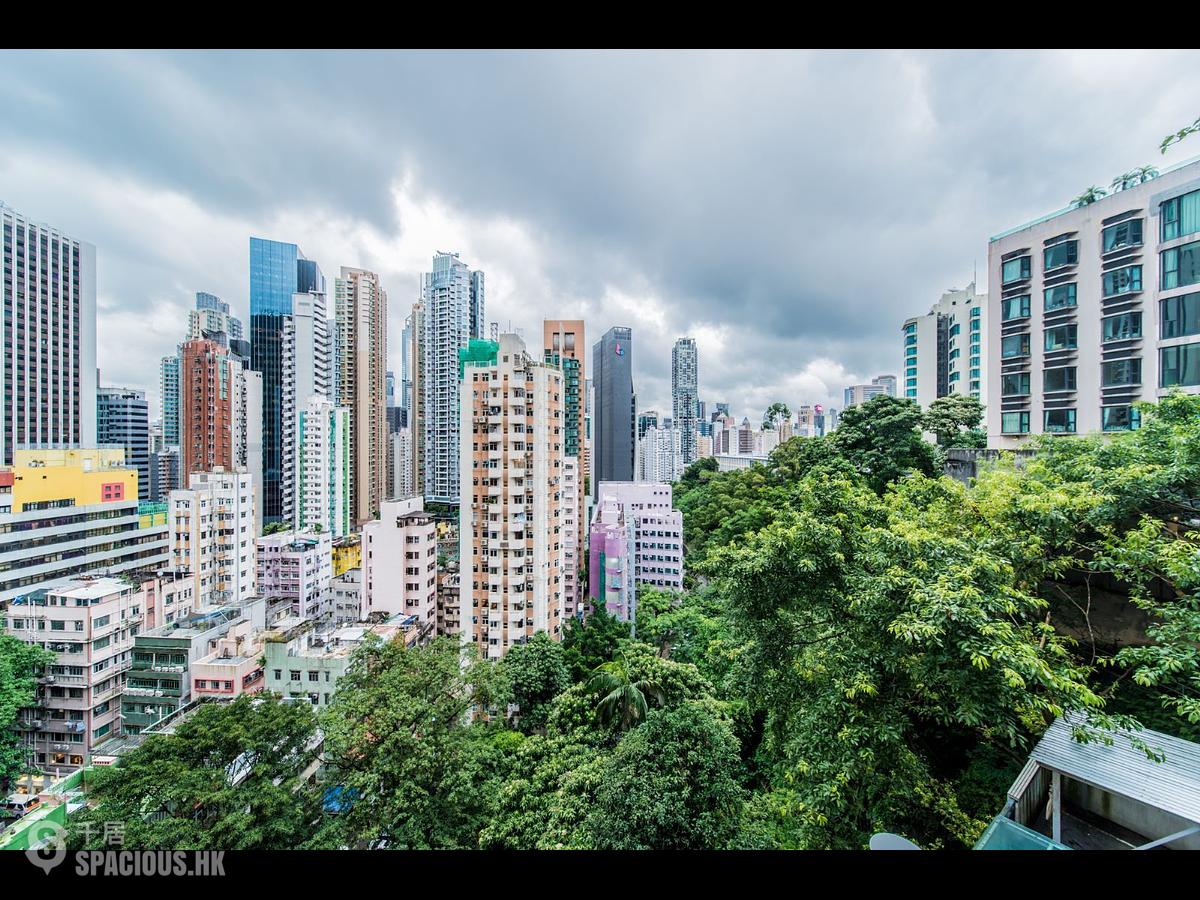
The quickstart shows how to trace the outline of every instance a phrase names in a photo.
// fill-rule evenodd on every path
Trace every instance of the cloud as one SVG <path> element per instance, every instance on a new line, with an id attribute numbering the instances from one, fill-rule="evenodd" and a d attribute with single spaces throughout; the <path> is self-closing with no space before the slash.
<path id="1" fill-rule="evenodd" d="M 342 264 L 376 269 L 388 291 L 392 369 L 399 369 L 399 330 L 434 250 L 454 250 L 488 275 L 488 318 L 521 328 L 531 343 L 539 339 L 542 317 L 585 317 L 591 342 L 614 324 L 634 327 L 635 383 L 643 406 L 670 409 L 670 346 L 682 334 L 699 340 L 701 396 L 754 418 L 771 401 L 839 403 L 843 384 L 900 369 L 900 324 L 985 268 L 988 236 L 1062 206 L 1086 187 L 1147 162 L 1170 164 L 1189 152 L 1159 158 L 1160 137 L 1196 117 L 1200 58 L 1185 52 L 753 52 L 553 52 L 549 53 L 8 53 L 0 63 L 0 197 L 20 211 L 97 245 L 100 270 L 100 363 L 104 380 L 155 390 L 158 357 L 174 348 L 195 290 L 212 290 L 246 314 L 248 236 L 294 241 L 333 278 Z"/>

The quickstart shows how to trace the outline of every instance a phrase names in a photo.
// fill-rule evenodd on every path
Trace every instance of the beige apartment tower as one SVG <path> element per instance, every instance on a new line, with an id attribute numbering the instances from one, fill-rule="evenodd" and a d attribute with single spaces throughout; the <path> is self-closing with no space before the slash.
<path id="1" fill-rule="evenodd" d="M 543 360 L 559 366 L 563 373 L 563 457 L 574 457 L 577 461 L 568 474 L 575 477 L 565 487 L 575 498 L 574 511 L 568 518 L 564 549 L 565 615 L 571 617 L 576 615 L 582 600 L 581 572 L 584 566 L 585 502 L 591 487 L 585 483 L 589 467 L 589 450 L 586 417 L 586 351 L 585 324 L 583 320 L 547 320 L 543 324 Z"/>
<path id="2" fill-rule="evenodd" d="M 516 334 L 502 334 L 497 341 L 474 340 L 460 354 L 460 593 L 460 623 L 464 642 L 475 642 L 483 656 L 500 659 L 509 648 L 542 630 L 559 640 L 565 617 L 563 558 L 563 373 L 559 367 L 529 357 L 524 342 Z"/>
<path id="3" fill-rule="evenodd" d="M 343 267 L 336 281 L 336 317 L 339 351 L 338 404 L 351 410 L 351 519 L 356 527 L 376 517 L 388 491 L 388 432 L 386 414 L 387 321 L 386 297 L 377 274 L 365 270 Z"/>

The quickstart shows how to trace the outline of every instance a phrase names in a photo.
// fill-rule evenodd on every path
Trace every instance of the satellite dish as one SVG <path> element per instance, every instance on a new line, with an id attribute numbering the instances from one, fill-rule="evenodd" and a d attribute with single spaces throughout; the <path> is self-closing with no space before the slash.
<path id="1" fill-rule="evenodd" d="M 877 833 L 870 838 L 869 845 L 869 850 L 921 850 L 919 846 L 903 837 L 889 833 Z"/>

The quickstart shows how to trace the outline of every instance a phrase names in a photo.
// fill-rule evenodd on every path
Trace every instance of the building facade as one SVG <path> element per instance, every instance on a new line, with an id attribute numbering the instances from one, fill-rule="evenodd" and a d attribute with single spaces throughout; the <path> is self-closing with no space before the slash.
<path id="1" fill-rule="evenodd" d="M 687 337 L 676 340 L 672 356 L 672 416 L 673 426 L 680 436 L 680 446 L 681 464 L 684 468 L 697 458 L 696 444 L 697 422 L 700 402 L 698 398 L 698 354 L 695 339 Z"/>
<path id="2" fill-rule="evenodd" d="M 632 331 L 626 327 L 613 327 L 594 345 L 592 375 L 594 382 L 593 436 L 594 478 L 591 484 L 593 496 L 598 497 L 599 483 L 607 481 L 632 481 L 635 470 L 636 400 L 632 375 Z"/>
<path id="3" fill-rule="evenodd" d="M 171 561 L 174 567 L 188 570 L 192 575 L 198 608 L 246 602 L 257 593 L 256 578 L 256 560 L 255 495 L 251 476 L 246 472 L 217 471 L 192 473 L 188 488 L 173 491 L 170 496 Z"/>
<path id="4" fill-rule="evenodd" d="M 150 500 L 151 484 L 149 449 L 149 429 L 148 406 L 144 392 L 127 388 L 104 387 L 97 390 L 97 442 L 99 446 L 118 446 L 124 450 L 126 464 L 131 465 L 138 470 L 138 496 L 140 500 Z"/>
<path id="5" fill-rule="evenodd" d="M 435 522 L 424 511 L 424 498 L 414 497 L 404 500 L 386 500 L 379 519 L 363 525 L 362 584 L 361 620 L 366 620 L 371 616 L 413 615 L 420 624 L 422 639 L 433 634 L 436 624 L 437 578 L 437 540 Z"/>
<path id="6" fill-rule="evenodd" d="M 501 334 L 498 341 L 474 341 L 462 354 L 461 448 L 462 494 L 459 512 L 460 626 L 464 642 L 475 642 L 483 656 L 496 659 L 541 630 L 559 640 L 565 616 L 563 560 L 563 370 L 530 357 L 523 342 L 516 334 Z"/>
<path id="7" fill-rule="evenodd" d="M 988 312 L 990 340 L 986 411 L 989 446 L 1014 447 L 1029 433 L 1067 434 L 1122 431 L 1138 427 L 1137 401 L 1157 399 L 1175 387 L 1190 393 L 1200 392 L 1200 160 L 1177 165 L 1158 176 L 1081 207 L 1068 209 L 994 237 L 989 244 L 989 277 L 1000 293 Z"/>
<path id="8" fill-rule="evenodd" d="M 4 265 L 2 330 L 4 354 L 0 364 L 0 396 L 3 400 L 3 419 L 0 423 L 0 465 L 12 465 L 17 447 L 95 447 L 97 422 L 96 313 L 96 247 L 66 235 L 55 228 L 32 222 L 0 202 L 0 250 Z"/>
<path id="9" fill-rule="evenodd" d="M 297 427 L 296 496 L 293 521 L 294 530 L 320 529 L 339 539 L 348 535 L 353 527 L 351 507 L 352 481 L 351 454 L 351 417 L 349 409 L 334 405 L 328 398 L 313 394 L 299 414 Z"/>
<path id="10" fill-rule="evenodd" d="M 278 604 L 272 601 L 286 600 L 290 603 L 292 616 L 300 618 L 321 618 L 326 611 L 330 586 L 333 577 L 332 554 L 332 537 L 328 531 L 297 531 L 267 535 L 257 538 L 257 592 L 268 600 L 268 608 L 275 608 Z"/>
<path id="11" fill-rule="evenodd" d="M 987 374 L 988 332 L 987 294 L 979 294 L 973 281 L 966 288 L 947 291 L 925 316 L 910 318 L 903 325 L 904 397 L 915 400 L 924 408 L 940 397 L 955 393 L 968 394 L 982 400 L 987 396 Z"/>

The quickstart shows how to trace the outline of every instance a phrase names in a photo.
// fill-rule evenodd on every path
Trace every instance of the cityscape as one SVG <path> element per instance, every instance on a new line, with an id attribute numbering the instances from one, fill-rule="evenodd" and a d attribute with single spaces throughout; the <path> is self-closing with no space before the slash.
<path id="1" fill-rule="evenodd" d="M 1022 209 L 1025 218 L 969 215 L 942 238 L 922 224 L 923 266 L 895 266 L 886 303 L 861 297 L 876 272 L 847 273 L 853 296 L 782 301 L 770 284 L 792 277 L 772 243 L 725 272 L 725 251 L 679 257 L 676 234 L 655 249 L 679 282 L 675 296 L 648 280 L 547 275 L 627 256 L 599 231 L 589 252 L 550 240 L 559 214 L 494 221 L 454 198 L 485 192 L 465 150 L 454 189 L 405 183 L 362 218 L 397 216 L 406 259 L 381 263 L 391 245 L 312 206 L 310 218 L 268 215 L 180 250 L 184 235 L 157 234 L 185 260 L 177 272 L 144 267 L 114 220 L 26 186 L 22 160 L 0 165 L 5 358 L 0 373 L 0 844 L 50 871 L 55 849 L 195 851 L 300 850 L 1200 849 L 1200 136 L 1200 120 L 1163 105 L 1126 128 L 1142 156 L 1038 145 L 1062 157 L 1035 186 L 1006 178 L 997 210 Z M 571 68 L 591 55 L 521 54 L 500 60 L 460 54 L 493 74 L 544 63 L 607 108 L 625 84 Z M 223 62 L 253 70 L 339 61 L 335 54 L 130 59 L 204 84 Z M 209 174 L 212 209 L 201 218 L 162 180 L 146 221 L 242 222 Z M 117 80 L 121 54 L 35 54 L 27 61 Z M 579 235 L 598 228 L 609 207 L 579 190 Z M 527 256 L 558 246 L 564 256 L 549 268 L 521 269 Z M 374 56 L 408 78 L 423 55 Z M 1037 57 L 1037 66 L 1099 67 L 1091 57 Z M 311 202 L 295 159 L 280 157 L 300 201 Z M 946 55 L 905 59 L 941 79 Z M 717 299 L 684 300 L 707 271 Z M 1099 187 L 1094 160 L 1129 169 Z M 825 69 L 821 53 L 768 60 Z M 656 72 L 660 56 L 610 55 Z M 144 303 L 128 292 L 136 281 L 158 278 Z M 149 203 L 130 182 L 129 217 Z M 1182 56 L 1191 84 L 1200 83 L 1200 60 Z M 1056 212 L 1040 208 L 1046 190 L 1065 201 Z M 576 137 L 546 138 L 569 157 Z M 568 190 L 550 154 L 546 177 Z"/>

